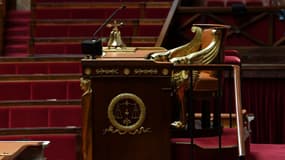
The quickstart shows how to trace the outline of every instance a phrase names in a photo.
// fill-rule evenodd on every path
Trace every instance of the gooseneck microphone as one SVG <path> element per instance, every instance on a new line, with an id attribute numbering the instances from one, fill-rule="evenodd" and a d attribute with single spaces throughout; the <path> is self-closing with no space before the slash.
<path id="1" fill-rule="evenodd" d="M 90 55 L 94 58 L 101 56 L 102 56 L 103 52 L 102 45 L 102 40 L 97 38 L 96 39 L 97 34 L 101 31 L 103 27 L 107 25 L 112 18 L 121 10 L 127 7 L 123 5 L 121 7 L 116 9 L 104 22 L 105 23 L 102 23 L 97 30 L 93 33 L 92 38 L 91 40 L 83 40 L 81 43 L 81 47 L 82 53 L 89 56 Z"/>
<path id="2" fill-rule="evenodd" d="M 96 37 L 95 36 L 101 31 L 103 27 L 107 25 L 107 22 L 108 24 L 110 20 L 121 10 L 126 8 L 126 6 L 122 5 L 124 6 L 120 6 L 122 7 L 116 9 L 104 22 L 93 34 L 93 35 L 92 39 L 96 39 Z"/>

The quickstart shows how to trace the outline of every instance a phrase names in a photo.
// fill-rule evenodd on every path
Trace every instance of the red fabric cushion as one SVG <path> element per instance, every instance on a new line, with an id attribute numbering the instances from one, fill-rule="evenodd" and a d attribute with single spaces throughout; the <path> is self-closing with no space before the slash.
<path id="1" fill-rule="evenodd" d="M 235 64 L 240 65 L 241 61 L 239 57 L 235 56 L 224 56 L 224 63 L 229 64 Z"/>

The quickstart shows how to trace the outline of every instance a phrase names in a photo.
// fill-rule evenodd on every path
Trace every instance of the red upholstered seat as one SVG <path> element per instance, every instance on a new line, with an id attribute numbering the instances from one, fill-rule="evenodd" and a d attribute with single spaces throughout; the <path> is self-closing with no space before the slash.
<path id="1" fill-rule="evenodd" d="M 45 42 L 41 42 L 39 43 L 35 43 L 34 50 L 35 51 L 34 54 L 81 54 L 81 47 L 80 43 L 67 43 L 69 44 L 63 43 L 53 43 Z"/>
<path id="2" fill-rule="evenodd" d="M 17 108 L 10 108 L 9 115 L 9 128 L 16 128 L 35 127 L 48 127 L 48 121 L 47 117 L 48 115 L 47 108 L 39 107 L 19 107 L 21 108 L 15 107 Z"/>
<path id="3" fill-rule="evenodd" d="M 48 73 L 53 74 L 64 74 L 77 73 L 81 73 L 81 63 L 79 62 L 61 62 L 59 63 L 51 62 L 47 64 L 48 66 Z"/>
<path id="4" fill-rule="evenodd" d="M 9 109 L 5 107 L 0 107 L 0 128 L 8 128 L 9 126 L 9 122 L 8 124 L 9 120 Z"/>
<path id="5" fill-rule="evenodd" d="M 70 26 L 71 25 L 65 24 L 39 24 L 35 26 L 34 36 L 39 37 L 67 37 L 69 32 Z"/>
<path id="6" fill-rule="evenodd" d="M 225 4 L 225 0 L 205 0 L 205 6 L 224 6 Z"/>
<path id="7" fill-rule="evenodd" d="M 83 92 L 80 87 L 80 82 L 78 81 L 68 81 L 67 84 L 67 99 L 80 99 L 82 95 Z"/>
<path id="8" fill-rule="evenodd" d="M 32 90 L 32 99 L 66 99 L 67 97 L 67 86 L 65 81 L 40 81 L 38 82 L 33 82 L 31 86 Z"/>
<path id="9" fill-rule="evenodd" d="M 81 127 L 81 105 L 59 105 L 53 104 L 55 105 L 47 105 L 15 106 L 0 106 L 0 128 L 21 128 L 50 127 L 65 127 L 70 126 Z"/>
<path id="10" fill-rule="evenodd" d="M 47 74 L 48 72 L 48 65 L 40 63 L 20 63 L 18 64 L 17 65 L 17 74 Z"/>
<path id="11" fill-rule="evenodd" d="M 224 63 L 229 64 L 235 64 L 240 65 L 241 62 L 239 57 L 235 56 L 225 56 L 224 59 Z"/>
<path id="12" fill-rule="evenodd" d="M 31 86 L 30 88 L 31 83 L 27 82 L 0 82 L 0 89 L 1 87 L 0 94 L 0 100 L 30 100 L 31 98 Z"/>
<path id="13" fill-rule="evenodd" d="M 226 0 L 225 5 L 225 6 L 230 7 L 233 5 L 238 4 L 245 4 L 244 0 Z"/>
<path id="14" fill-rule="evenodd" d="M 246 7 L 247 6 L 263 6 L 263 1 L 261 0 L 245 0 Z"/>
<path id="15" fill-rule="evenodd" d="M 15 74 L 16 72 L 16 66 L 10 63 L 6 64 L 8 63 L 1 63 L 0 66 L 0 74 Z"/>
<path id="16" fill-rule="evenodd" d="M 229 64 L 235 64 L 240 65 L 241 61 L 239 53 L 237 50 L 224 50 L 224 63 Z"/>
<path id="17" fill-rule="evenodd" d="M 60 106 L 52 106 L 48 108 L 48 126 L 51 127 L 55 127 L 72 126 L 77 126 L 77 127 L 81 126 L 81 106 L 79 105 L 74 105 L 62 106 L 58 105 Z"/>

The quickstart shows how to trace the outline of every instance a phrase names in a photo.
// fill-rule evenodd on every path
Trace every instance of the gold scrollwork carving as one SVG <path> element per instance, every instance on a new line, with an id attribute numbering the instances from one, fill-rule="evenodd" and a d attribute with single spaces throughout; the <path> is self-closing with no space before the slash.
<path id="1" fill-rule="evenodd" d="M 103 131 L 103 135 L 107 134 L 108 132 L 110 133 L 114 133 L 112 134 L 118 133 L 120 135 L 130 134 L 131 135 L 139 135 L 145 133 L 150 133 L 152 132 L 150 128 L 147 128 L 141 127 L 132 131 L 123 131 L 113 127 L 114 126 L 110 126 Z"/>
<path id="2" fill-rule="evenodd" d="M 111 123 L 116 129 L 109 129 L 108 131 L 119 133 L 127 133 L 138 132 L 137 129 L 140 130 L 139 128 L 141 127 L 145 119 L 146 110 L 145 106 L 143 102 L 139 97 L 134 94 L 130 93 L 122 93 L 113 98 L 110 103 L 108 107 L 108 119 L 109 119 Z M 118 129 L 118 131 L 115 130 Z"/>

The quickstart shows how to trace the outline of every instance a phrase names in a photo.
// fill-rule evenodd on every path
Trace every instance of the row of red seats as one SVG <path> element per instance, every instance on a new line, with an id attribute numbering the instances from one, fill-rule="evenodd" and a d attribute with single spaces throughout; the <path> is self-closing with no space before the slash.
<path id="1" fill-rule="evenodd" d="M 48 1 L 52 3 L 40 3 L 41 1 L 32 1 L 33 6 L 31 10 L 33 19 L 32 35 L 34 39 L 32 52 L 35 54 L 82 54 L 81 46 L 80 44 L 83 39 L 91 39 L 94 33 L 107 17 L 108 17 L 119 7 L 121 7 L 122 3 L 117 1 L 112 4 L 105 2 L 94 1 L 94 3 L 86 3 L 86 1 L 75 1 L 81 3 L 69 3 L 74 1 L 69 1 L 65 3 L 59 3 L 63 1 Z M 123 4 L 127 7 L 119 12 L 111 19 L 121 19 L 124 24 L 119 28 L 124 42 L 127 46 L 148 47 L 154 46 L 157 38 L 159 35 L 172 3 L 171 1 L 127 1 Z M 111 28 L 104 27 L 96 36 L 101 37 L 109 37 Z M 102 44 L 106 46 L 107 41 Z"/>
<path id="2" fill-rule="evenodd" d="M 81 44 L 80 44 L 82 40 L 78 39 L 71 42 L 67 41 L 63 43 L 64 42 L 52 42 L 54 43 L 48 42 L 36 42 L 34 45 L 34 52 L 35 56 L 37 54 L 64 54 L 75 55 L 82 54 Z M 124 41 L 125 43 L 128 42 L 128 46 L 150 47 L 153 47 L 156 42 L 156 39 L 152 37 L 148 38 L 146 42 L 145 39 L 141 39 L 130 37 L 129 38 L 125 38 Z M 103 42 L 103 46 L 107 46 L 107 42 Z"/>
<path id="3" fill-rule="evenodd" d="M 100 27 L 101 24 L 90 23 L 86 22 L 80 23 L 75 22 L 73 23 L 57 23 L 57 24 L 50 22 L 52 23 L 46 24 L 37 24 L 34 29 L 34 36 L 39 38 L 42 37 L 46 38 L 61 37 L 91 37 L 96 30 L 96 29 Z M 139 21 L 135 24 L 137 22 L 135 22 L 131 24 L 124 24 L 120 29 L 121 34 L 125 36 L 125 37 L 140 36 L 155 36 L 159 35 L 163 24 L 163 22 L 152 22 L 145 24 L 137 25 Z M 105 28 L 100 32 L 100 36 L 108 37 L 111 30 L 111 28 Z"/>
<path id="4" fill-rule="evenodd" d="M 0 100 L 48 100 L 52 101 L 61 100 L 65 100 L 80 99 L 82 94 L 81 88 L 80 87 L 80 83 L 79 79 L 77 80 L 43 80 L 21 81 L 0 81 Z"/>
<path id="5" fill-rule="evenodd" d="M 22 106 L 0 106 L 0 128 L 21 128 L 44 127 L 81 127 L 81 105 L 30 105 L 26 106 L 20 105 Z"/>
<path id="6" fill-rule="evenodd" d="M 7 106 L 3 105 L 0 106 L 0 126 L 2 133 L 0 137 L 0 141 L 50 141 L 50 143 L 45 150 L 44 154 L 47 159 L 58 160 L 75 160 L 80 159 L 81 155 L 80 150 L 81 139 L 78 131 L 70 132 L 68 128 L 75 130 L 80 129 L 81 125 L 81 104 L 60 105 L 62 104 L 43 104 L 41 105 L 18 105 L 14 106 L 8 105 Z M 27 130 L 28 127 L 32 129 L 28 132 L 22 132 L 23 130 Z M 9 134 L 9 129 L 13 129 L 13 134 Z M 34 129 L 36 133 L 39 129 L 41 133 L 34 134 Z M 50 131 L 48 130 L 53 130 L 53 128 L 60 131 Z M 41 130 L 48 131 L 48 133 L 41 132 Z M 16 128 L 17 134 L 15 131 Z M 7 135 L 5 134 L 7 131 Z"/>
<path id="7" fill-rule="evenodd" d="M 205 0 L 205 6 L 217 6 L 230 7 L 236 4 L 241 4 L 247 6 L 263 6 L 263 1 L 261 0 Z"/>
<path id="8" fill-rule="evenodd" d="M 62 2 L 122 2 L 123 3 L 124 2 L 139 2 L 154 1 L 159 1 L 157 2 L 166 1 L 173 1 L 171 0 L 124 0 L 123 2 L 122 1 L 123 0 L 34 0 L 32 1 L 39 2 L 57 2 L 61 3 Z"/>
<path id="9" fill-rule="evenodd" d="M 109 17 L 118 7 L 114 6 L 114 7 L 107 8 L 91 7 L 86 4 L 86 6 L 82 7 L 78 6 L 66 7 L 40 7 L 35 9 L 34 12 L 35 17 L 33 18 L 40 19 L 74 19 L 72 20 L 79 19 L 105 19 Z M 116 19 L 129 19 L 150 18 L 165 18 L 167 15 L 169 10 L 170 4 L 165 9 L 163 6 L 159 7 L 160 6 L 153 6 L 145 7 L 144 5 L 140 6 L 140 5 L 133 7 L 132 5 L 128 6 L 124 9 L 117 13 L 113 18 Z"/>
<path id="10" fill-rule="evenodd" d="M 59 62 L 55 62 L 49 61 L 47 62 L 4 62 L 0 63 L 0 74 L 77 74 L 82 73 L 82 70 L 80 61 L 73 61 Z"/>

